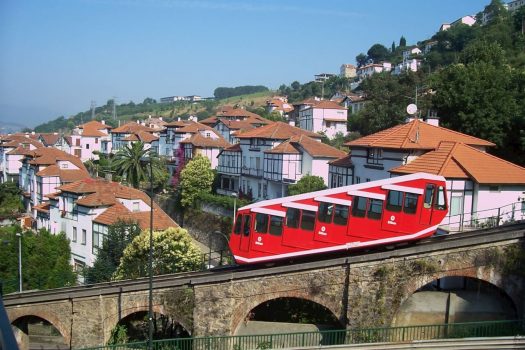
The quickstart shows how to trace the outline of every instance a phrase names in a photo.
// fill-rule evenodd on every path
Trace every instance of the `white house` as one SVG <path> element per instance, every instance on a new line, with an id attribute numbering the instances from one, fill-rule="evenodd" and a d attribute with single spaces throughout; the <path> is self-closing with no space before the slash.
<path id="1" fill-rule="evenodd" d="M 101 179 L 87 178 L 58 187 L 58 192 L 47 196 L 49 200 L 46 209 L 49 214 L 49 228 L 53 235 L 63 231 L 70 240 L 72 255 L 72 263 L 77 266 L 92 266 L 98 249 L 107 235 L 109 226 L 121 220 L 135 223 L 145 230 L 150 228 L 150 198 L 142 191 L 113 182 Z M 158 205 L 154 204 L 154 217 L 153 224 L 154 230 L 161 230 L 178 226 Z"/>
<path id="2" fill-rule="evenodd" d="M 342 158 L 330 164 L 330 186 L 335 187 L 348 184 L 366 182 L 386 178 L 394 175 L 419 172 L 426 172 L 443 175 L 447 179 L 448 197 L 450 204 L 448 222 L 457 224 L 461 220 L 469 219 L 472 212 L 480 212 L 476 215 L 495 215 L 488 208 L 501 208 L 507 211 L 521 199 L 525 190 L 525 169 L 485 153 L 487 148 L 495 146 L 491 142 L 416 120 L 346 143 L 351 152 L 346 160 Z"/>
<path id="3" fill-rule="evenodd" d="M 298 119 L 298 126 L 303 129 L 317 133 L 324 133 L 329 139 L 333 139 L 338 132 L 344 135 L 348 134 L 347 127 L 347 118 L 348 110 L 342 106 L 333 101 L 322 100 L 310 105 L 308 104 L 302 106 L 299 110 Z"/>
<path id="4" fill-rule="evenodd" d="M 282 122 L 276 122 L 236 135 L 241 142 L 223 150 L 219 155 L 217 170 L 222 180 L 218 192 L 222 194 L 237 192 L 242 196 L 254 199 L 261 199 L 278 198 L 287 194 L 288 185 L 296 182 L 307 174 L 322 176 L 327 182 L 328 162 L 343 155 L 344 153 L 330 146 L 321 143 L 319 134 L 307 131 Z"/>
<path id="5" fill-rule="evenodd" d="M 28 152 L 44 146 L 41 142 L 37 141 L 35 136 L 30 134 L 15 134 L 11 135 L 4 135 L 0 141 L 0 171 L 1 173 L 0 182 L 6 182 L 10 181 L 15 182 L 19 182 L 19 173 L 24 155 Z"/>
<path id="6" fill-rule="evenodd" d="M 382 62 L 384 63 L 372 64 L 368 64 L 357 68 L 356 73 L 357 77 L 361 80 L 371 76 L 374 74 L 383 72 L 387 72 L 391 71 L 392 67 L 391 63 L 387 62 Z"/>

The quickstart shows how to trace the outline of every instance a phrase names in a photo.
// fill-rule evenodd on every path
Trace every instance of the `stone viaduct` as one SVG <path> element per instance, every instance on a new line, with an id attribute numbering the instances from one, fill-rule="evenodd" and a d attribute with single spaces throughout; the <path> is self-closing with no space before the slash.
<path id="1" fill-rule="evenodd" d="M 241 324 L 246 321 L 252 309 L 267 301 L 284 297 L 300 298 L 318 303 L 331 311 L 345 327 L 387 326 L 392 324 L 399 306 L 418 289 L 432 281 L 445 276 L 464 276 L 478 279 L 496 286 L 512 300 L 520 318 L 525 317 L 525 278 L 522 265 L 525 237 L 525 223 L 456 236 L 448 236 L 393 250 L 357 254 L 320 261 L 247 270 L 239 269 L 210 272 L 185 273 L 155 277 L 153 291 L 154 311 L 171 316 L 194 336 L 215 335 L 233 335 Z M 25 316 L 36 316 L 49 321 L 73 348 L 101 345 L 109 339 L 111 331 L 121 319 L 136 312 L 148 310 L 148 279 L 134 280 L 44 291 L 18 293 L 5 296 L 4 300 L 9 318 L 15 329 L 23 337 Z"/>

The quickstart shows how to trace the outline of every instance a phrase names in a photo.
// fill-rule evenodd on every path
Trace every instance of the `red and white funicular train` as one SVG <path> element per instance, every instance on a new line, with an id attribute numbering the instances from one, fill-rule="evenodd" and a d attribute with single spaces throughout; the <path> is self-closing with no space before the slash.
<path id="1" fill-rule="evenodd" d="M 244 264 L 264 262 L 359 248 L 368 246 L 389 245 L 399 242 L 416 240 L 432 235 L 447 214 L 445 179 L 443 177 L 424 173 L 418 173 L 386 179 L 259 202 L 239 208 L 230 239 L 230 248 L 237 263 Z"/>

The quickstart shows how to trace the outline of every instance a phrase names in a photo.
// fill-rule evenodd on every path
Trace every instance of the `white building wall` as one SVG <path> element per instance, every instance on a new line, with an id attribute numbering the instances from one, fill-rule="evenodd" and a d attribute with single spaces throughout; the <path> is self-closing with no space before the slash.
<path id="1" fill-rule="evenodd" d="M 328 162 L 333 159 L 313 159 L 311 160 L 312 166 L 312 171 L 311 175 L 318 176 L 322 177 L 326 185 L 328 186 L 328 173 L 329 166 Z"/>

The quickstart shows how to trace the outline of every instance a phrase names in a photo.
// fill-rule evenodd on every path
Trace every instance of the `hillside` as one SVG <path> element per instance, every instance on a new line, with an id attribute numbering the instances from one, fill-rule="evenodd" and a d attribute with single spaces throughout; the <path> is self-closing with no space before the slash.
<path id="1" fill-rule="evenodd" d="M 222 99 L 216 100 L 209 100 L 193 102 L 185 101 L 179 101 L 172 103 L 161 104 L 150 98 L 146 98 L 142 103 L 136 104 L 132 102 L 125 104 L 116 105 L 116 114 L 117 118 L 112 118 L 113 106 L 113 100 L 108 100 L 106 104 L 95 108 L 95 119 L 100 120 L 106 120 L 111 126 L 117 126 L 120 121 L 121 124 L 127 122 L 146 118 L 150 115 L 156 117 L 162 117 L 169 121 L 179 118 L 186 118 L 190 115 L 196 116 L 200 120 L 204 119 L 215 114 L 215 111 L 225 105 L 235 105 L 250 109 L 254 109 L 265 106 L 267 100 L 276 93 L 272 91 L 265 91 Z M 34 128 L 34 132 L 61 132 L 68 133 L 77 125 L 91 120 L 91 111 L 88 110 L 66 118 L 62 116 L 46 123 L 40 124 Z"/>

